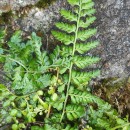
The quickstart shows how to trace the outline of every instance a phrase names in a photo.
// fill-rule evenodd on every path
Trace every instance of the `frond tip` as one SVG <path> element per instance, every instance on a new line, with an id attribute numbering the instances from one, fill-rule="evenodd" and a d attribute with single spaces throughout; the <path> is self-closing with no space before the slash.
<path id="1" fill-rule="evenodd" d="M 78 5 L 79 7 L 80 3 L 79 0 L 68 0 L 69 4 L 73 6 Z"/>

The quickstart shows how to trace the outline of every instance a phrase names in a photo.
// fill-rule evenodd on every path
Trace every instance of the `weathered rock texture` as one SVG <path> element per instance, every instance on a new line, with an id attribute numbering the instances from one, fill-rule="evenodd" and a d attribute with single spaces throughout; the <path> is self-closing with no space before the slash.
<path id="1" fill-rule="evenodd" d="M 128 0 L 95 0 L 97 12 L 97 19 L 96 24 L 98 27 L 98 33 L 97 37 L 100 41 L 101 44 L 100 49 L 100 54 L 103 62 L 102 63 L 103 67 L 102 68 L 102 76 L 105 77 L 116 77 L 114 76 L 123 77 L 128 76 L 130 72 L 130 1 Z"/>
<path id="2" fill-rule="evenodd" d="M 40 0 L 0 0 L 0 9 L 2 12 L 6 12 L 12 10 L 17 10 L 22 7 L 24 7 L 28 5 L 33 5 L 39 1 Z"/>
<path id="3" fill-rule="evenodd" d="M 97 54 L 102 58 L 100 65 L 99 63 L 99 67 L 101 67 L 102 73 L 101 78 L 114 77 L 126 77 L 129 75 L 130 67 L 130 1 L 128 0 L 95 0 L 95 7 L 97 11 L 97 20 L 94 25 L 94 26 L 98 28 L 98 33 L 95 37 L 100 41 L 101 45 L 93 52 Z M 25 31 L 39 30 L 44 32 L 48 32 L 53 26 L 55 22 L 57 22 L 60 18 L 59 11 L 61 8 L 65 8 L 68 7 L 66 3 L 66 0 L 57 0 L 54 2 L 49 6 L 45 8 L 40 9 L 36 7 L 32 7 L 28 12 L 26 16 L 17 18 L 18 19 L 12 19 L 12 23 L 17 23 L 17 25 Z M 11 5 L 11 9 L 17 9 L 24 6 L 31 4 L 35 4 L 38 0 L 10 0 Z M 7 0 L 0 0 L 0 2 L 5 2 L 9 0 Z"/>
<path id="4" fill-rule="evenodd" d="M 59 20 L 60 16 L 59 12 L 61 8 L 65 8 L 66 4 L 66 0 L 57 0 L 57 1 L 52 3 L 49 7 L 45 8 L 40 8 L 42 9 L 36 8 L 32 8 L 29 12 L 27 16 L 27 17 L 24 18 L 21 23 L 23 26 L 25 30 L 26 31 L 27 31 L 32 28 L 36 30 L 41 30 L 45 32 L 49 31 L 52 26 L 53 26 L 55 22 Z"/>

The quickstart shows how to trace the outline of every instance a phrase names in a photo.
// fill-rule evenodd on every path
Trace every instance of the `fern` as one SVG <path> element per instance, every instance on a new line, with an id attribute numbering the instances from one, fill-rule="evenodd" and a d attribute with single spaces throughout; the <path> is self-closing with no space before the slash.
<path id="1" fill-rule="evenodd" d="M 89 71 L 89 68 L 100 60 L 100 58 L 92 56 L 87 55 L 87 52 L 94 48 L 99 44 L 98 41 L 92 41 L 90 38 L 96 34 L 96 29 L 90 28 L 91 24 L 97 19 L 93 16 L 95 12 L 93 0 L 68 0 L 68 3 L 74 8 L 73 11 L 61 10 L 61 16 L 66 20 L 55 24 L 59 31 L 53 30 L 52 33 L 55 38 L 61 42 L 61 45 L 55 47 L 55 49 L 50 53 L 46 51 L 42 50 L 42 45 L 41 38 L 34 33 L 27 39 L 22 40 L 22 31 L 16 31 L 13 35 L 7 45 L 10 51 L 6 51 L 3 45 L 0 46 L 0 58 L 4 59 L 4 70 L 8 76 L 11 80 L 11 84 L 6 87 L 0 84 L 0 100 L 2 103 L 2 107 L 0 111 L 0 122 L 12 123 L 12 130 L 29 129 L 25 128 L 30 124 L 32 125 L 31 130 L 74 130 L 85 129 L 85 127 L 81 129 L 79 125 L 81 117 L 87 120 L 87 129 L 104 130 L 113 130 L 117 128 L 122 128 L 124 127 L 130 129 L 129 124 L 126 119 L 121 119 L 116 111 L 112 109 L 111 105 L 90 93 L 88 90 L 88 85 L 90 80 L 94 78 L 100 74 L 100 70 L 93 70 Z M 0 35 L 0 42 L 4 44 L 4 34 L 3 31 Z M 88 71 L 83 71 L 86 67 Z M 38 119 L 42 119 L 40 123 Z"/>
<path id="2" fill-rule="evenodd" d="M 96 18 L 93 16 L 91 16 L 90 12 L 86 13 L 83 14 L 83 12 L 90 10 L 93 8 L 94 4 L 92 1 L 76 0 L 68 0 L 69 4 L 75 7 L 75 10 L 76 14 L 71 12 L 71 11 L 62 10 L 61 12 L 61 16 L 62 16 L 67 20 L 70 22 L 70 23 L 60 23 L 56 24 L 57 28 L 65 32 L 53 31 L 52 32 L 52 33 L 56 39 L 60 40 L 64 45 L 69 45 L 64 47 L 61 47 L 63 51 L 62 52 L 62 57 L 72 56 L 72 61 L 70 61 L 69 73 L 67 75 L 68 79 L 66 87 L 67 87 L 66 97 L 64 103 L 63 111 L 61 117 L 61 123 L 64 118 L 64 115 L 67 110 L 68 106 L 73 106 L 73 104 L 68 104 L 69 92 L 70 89 L 73 84 L 77 86 L 78 89 L 80 89 L 84 90 L 84 88 L 92 78 L 97 77 L 95 76 L 99 75 L 99 71 L 87 72 L 79 72 L 76 70 L 74 70 L 74 66 L 76 65 L 77 67 L 82 69 L 90 65 L 99 61 L 99 58 L 91 57 L 87 56 L 83 56 L 79 55 L 80 54 L 84 54 L 91 49 L 93 49 L 96 45 L 97 47 L 97 42 L 92 42 L 88 44 L 84 47 L 84 45 L 85 44 L 81 43 L 87 40 L 96 33 L 96 29 L 90 29 L 89 26 L 94 22 Z M 70 118 L 68 119 L 73 120 L 77 117 L 75 113 L 71 114 L 69 114 Z M 79 54 L 77 54 L 75 53 L 78 51 Z M 83 19 L 86 19 L 86 21 L 83 21 Z M 71 22 L 73 22 L 72 27 L 71 24 Z M 73 109 L 75 109 L 75 107 L 70 108 Z M 89 16 L 87 19 L 86 16 Z"/>
<path id="3" fill-rule="evenodd" d="M 72 121 L 78 118 L 80 118 L 84 115 L 85 111 L 84 107 L 82 106 L 72 105 L 68 105 L 66 108 L 66 110 L 67 118 Z"/>

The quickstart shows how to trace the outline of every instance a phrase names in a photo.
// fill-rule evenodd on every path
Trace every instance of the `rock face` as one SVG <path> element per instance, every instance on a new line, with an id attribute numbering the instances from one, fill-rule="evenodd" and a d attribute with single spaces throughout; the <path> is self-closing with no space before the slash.
<path id="1" fill-rule="evenodd" d="M 130 1 L 128 0 L 98 0 L 100 1 L 95 0 L 97 12 L 97 19 L 96 26 L 98 26 L 98 34 L 97 36 L 100 41 L 101 44 L 100 49 L 100 54 L 103 62 L 102 63 L 103 67 L 102 68 L 102 77 L 125 77 L 129 75 L 130 73 Z"/>
<path id="2" fill-rule="evenodd" d="M 32 8 L 29 12 L 27 16 L 27 17 L 24 18 L 21 22 L 22 26 L 25 27 L 24 30 L 27 31 L 31 28 L 35 29 L 36 30 L 41 30 L 45 32 L 48 32 L 52 26 L 53 26 L 55 22 L 59 20 L 60 16 L 59 12 L 61 8 L 65 8 L 66 4 L 66 0 L 57 0 L 57 1 L 52 3 L 51 5 L 46 8 L 40 8 L 42 9 L 36 8 Z"/>
<path id="3" fill-rule="evenodd" d="M 33 5 L 39 1 L 40 0 L 0 0 L 0 9 L 2 12 L 6 12 L 12 10 L 18 10 L 20 7 L 24 7 L 28 5 Z"/>
<path id="4" fill-rule="evenodd" d="M 129 75 L 130 67 L 130 1 L 128 0 L 94 0 L 95 2 L 95 7 L 97 11 L 97 21 L 96 21 L 94 26 L 99 28 L 98 29 L 98 34 L 96 35 L 96 39 L 97 39 L 101 42 L 100 46 L 96 49 L 96 54 L 100 55 L 102 59 L 100 64 L 99 65 L 102 71 L 101 78 L 116 77 L 126 77 Z M 54 2 L 49 6 L 45 8 L 32 7 L 28 12 L 26 16 L 17 18 L 18 19 L 12 19 L 12 21 L 16 22 L 20 27 L 21 29 L 25 31 L 40 30 L 44 32 L 47 32 L 53 27 L 54 23 L 58 21 L 60 17 L 59 12 L 60 8 L 68 8 L 67 3 L 66 5 L 66 0 L 57 0 Z M 33 5 L 40 0 L 0 0 L 0 5 L 1 5 L 2 2 L 5 3 L 10 1 L 11 9 L 14 10 L 27 5 Z M 0 7 L 1 11 L 2 10 L 1 6 Z M 4 4 L 7 5 L 9 4 Z"/>

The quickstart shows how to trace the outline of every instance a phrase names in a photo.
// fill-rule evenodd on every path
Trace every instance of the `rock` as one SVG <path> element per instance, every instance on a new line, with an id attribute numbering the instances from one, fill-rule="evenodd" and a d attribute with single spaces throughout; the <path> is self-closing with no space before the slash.
<path id="1" fill-rule="evenodd" d="M 8 0 L 0 0 L 0 12 L 2 13 L 3 12 L 7 12 L 11 10 L 11 8 L 10 1 Z"/>
<path id="2" fill-rule="evenodd" d="M 0 0 L 0 11 L 5 12 L 7 12 L 11 10 L 17 10 L 22 7 L 24 7 L 28 5 L 32 5 L 36 4 L 39 0 Z"/>
<path id="3" fill-rule="evenodd" d="M 22 24 L 24 28 L 25 26 L 24 30 L 27 31 L 31 28 L 35 29 L 36 30 L 40 30 L 44 32 L 48 32 L 52 27 L 55 23 L 55 22 L 59 20 L 60 16 L 59 12 L 61 8 L 64 8 L 66 4 L 66 2 L 65 2 L 66 0 L 57 0 L 56 2 L 52 3 L 49 7 L 44 9 L 42 8 L 40 9 L 36 7 L 31 9 L 28 14 L 27 17 L 26 17 L 22 20 Z"/>
<path id="4" fill-rule="evenodd" d="M 96 17 L 97 15 L 97 20 L 95 24 L 98 28 L 97 40 L 98 39 L 99 39 L 101 44 L 99 48 L 97 48 L 97 55 L 99 50 L 100 54 L 102 61 L 102 73 L 101 78 L 114 77 L 127 77 L 130 73 L 128 69 L 127 68 L 128 61 L 130 60 L 130 17 L 130 1 L 122 0 L 101 0 L 97 1 L 95 0 L 95 3 L 97 11 Z"/>

